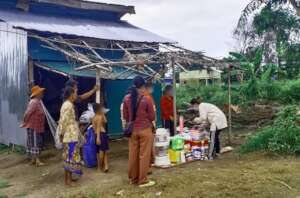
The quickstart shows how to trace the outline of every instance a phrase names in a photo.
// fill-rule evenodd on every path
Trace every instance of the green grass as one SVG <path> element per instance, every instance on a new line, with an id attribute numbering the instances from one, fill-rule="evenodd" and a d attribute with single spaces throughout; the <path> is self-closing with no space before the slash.
<path id="1" fill-rule="evenodd" d="M 8 196 L 1 192 L 0 193 L 0 198 L 8 198 Z"/>
<path id="2" fill-rule="evenodd" d="M 10 148 L 6 145 L 2 144 L 0 144 L 0 153 L 3 153 L 8 151 L 9 149 Z"/>
<path id="3" fill-rule="evenodd" d="M 246 106 L 250 103 L 254 101 L 277 102 L 284 105 L 289 104 L 296 104 L 300 102 L 300 79 L 293 80 L 277 81 L 265 81 L 258 79 L 253 79 L 247 81 L 242 84 L 235 84 L 232 88 L 232 104 L 243 106 Z M 190 83 L 185 85 L 181 85 L 176 92 L 177 100 L 177 104 L 178 108 L 183 109 L 186 107 L 185 103 L 189 103 L 192 99 L 199 96 L 205 101 L 216 105 L 222 107 L 226 104 L 228 104 L 228 87 L 219 85 L 208 85 L 208 86 Z"/>
<path id="4" fill-rule="evenodd" d="M 240 151 L 242 154 L 257 151 L 266 151 L 272 153 L 280 154 L 285 155 L 300 155 L 300 116 L 296 114 L 298 111 L 298 107 L 294 105 L 289 105 L 282 109 L 277 115 L 274 121 L 270 125 L 263 128 L 253 135 L 247 139 L 245 144 L 241 146 Z"/>
<path id="5" fill-rule="evenodd" d="M 23 192 L 18 194 L 14 197 L 17 198 L 22 198 L 28 196 L 28 193 L 27 192 Z"/>
<path id="6" fill-rule="evenodd" d="M 6 188 L 10 186 L 11 186 L 8 181 L 4 180 L 0 180 L 0 189 Z"/>

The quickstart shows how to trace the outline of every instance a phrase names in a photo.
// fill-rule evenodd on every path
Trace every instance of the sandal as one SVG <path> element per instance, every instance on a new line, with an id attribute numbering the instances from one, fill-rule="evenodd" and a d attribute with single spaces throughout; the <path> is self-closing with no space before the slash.
<path id="1" fill-rule="evenodd" d="M 38 167 L 45 166 L 47 164 L 40 162 L 36 162 L 35 166 Z"/>
<path id="2" fill-rule="evenodd" d="M 142 188 L 147 187 L 151 187 L 155 185 L 157 183 L 154 181 L 150 181 L 152 180 L 148 181 L 148 182 L 144 184 L 140 184 L 139 187 Z"/>

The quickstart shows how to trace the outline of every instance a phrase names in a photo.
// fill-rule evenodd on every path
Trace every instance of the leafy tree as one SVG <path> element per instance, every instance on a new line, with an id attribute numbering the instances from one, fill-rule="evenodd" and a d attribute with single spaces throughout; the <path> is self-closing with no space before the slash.
<path id="1" fill-rule="evenodd" d="M 247 6 L 243 12 L 238 25 L 236 29 L 235 34 L 239 40 L 243 45 L 241 52 L 247 56 L 250 61 L 255 61 L 254 63 L 255 67 L 259 69 L 258 72 L 262 72 L 267 69 L 266 66 L 271 65 L 278 65 L 277 72 L 281 74 L 285 71 L 285 75 L 279 75 L 281 76 L 296 77 L 299 72 L 298 68 L 299 64 L 297 59 L 298 55 L 292 55 L 291 53 L 298 54 L 297 47 L 300 41 L 299 39 L 300 19 L 288 8 L 283 8 L 281 5 L 288 2 L 284 1 L 268 0 L 270 1 L 262 1 L 258 4 L 255 0 Z M 259 11 L 252 16 L 252 21 L 248 21 L 249 15 L 253 14 L 255 9 Z"/>

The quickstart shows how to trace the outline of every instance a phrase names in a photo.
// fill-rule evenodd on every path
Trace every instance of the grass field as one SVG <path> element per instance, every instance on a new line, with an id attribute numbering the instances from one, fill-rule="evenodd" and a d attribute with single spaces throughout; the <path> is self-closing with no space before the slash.
<path id="1" fill-rule="evenodd" d="M 225 154 L 215 161 L 197 162 L 192 163 L 165 170 L 161 169 L 154 169 L 151 178 L 157 181 L 158 184 L 152 188 L 142 189 L 128 185 L 127 174 L 127 146 L 125 141 L 121 141 L 110 144 L 112 148 L 110 155 L 110 160 L 111 168 L 110 173 L 106 174 L 97 171 L 93 169 L 85 169 L 83 178 L 78 182 L 77 187 L 67 188 L 63 185 L 63 176 L 62 163 L 60 158 L 60 154 L 55 151 L 48 151 L 43 153 L 44 159 L 48 164 L 48 166 L 37 168 L 29 165 L 24 156 L 15 154 L 2 153 L 0 156 L 0 197 L 36 197 L 51 198 L 56 197 L 69 198 L 108 198 L 112 197 L 147 198 L 157 197 L 184 198 L 250 198 L 300 198 L 300 159 L 292 157 L 283 158 L 262 153 L 257 153 L 241 156 L 236 152 Z M 237 144 L 241 141 L 237 139 Z"/>

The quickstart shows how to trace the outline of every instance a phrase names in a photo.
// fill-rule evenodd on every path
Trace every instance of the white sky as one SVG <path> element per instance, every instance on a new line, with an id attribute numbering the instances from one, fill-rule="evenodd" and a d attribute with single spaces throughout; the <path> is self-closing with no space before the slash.
<path id="1" fill-rule="evenodd" d="M 136 15 L 126 15 L 123 19 L 128 21 L 135 25 L 176 41 L 181 45 L 189 49 L 206 52 L 206 55 L 217 57 L 222 57 L 227 55 L 229 51 L 233 49 L 235 45 L 235 42 L 232 37 L 232 33 L 242 10 L 250 0 L 93 0 L 98 2 L 113 3 L 135 6 L 136 11 Z"/>

